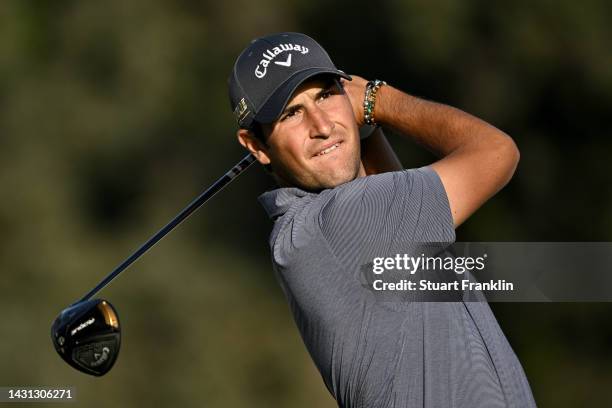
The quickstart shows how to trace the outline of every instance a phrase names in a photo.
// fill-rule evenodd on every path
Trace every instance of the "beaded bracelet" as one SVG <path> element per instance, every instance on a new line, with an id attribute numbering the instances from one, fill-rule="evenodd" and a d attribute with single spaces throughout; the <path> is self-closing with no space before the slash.
<path id="1" fill-rule="evenodd" d="M 374 117 L 374 110 L 376 99 L 377 93 L 379 89 L 382 85 L 386 85 L 386 82 L 381 80 L 376 79 L 376 80 L 368 82 L 366 86 L 365 95 L 363 104 L 364 112 L 364 122 L 369 125 L 377 126 Z"/>

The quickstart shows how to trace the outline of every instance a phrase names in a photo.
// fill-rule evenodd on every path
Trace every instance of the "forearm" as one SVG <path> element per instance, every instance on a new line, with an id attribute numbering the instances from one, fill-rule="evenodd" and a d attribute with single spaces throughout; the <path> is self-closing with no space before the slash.
<path id="1" fill-rule="evenodd" d="M 414 97 L 387 85 L 379 88 L 375 111 L 375 118 L 378 123 L 388 126 L 430 151 L 439 158 L 445 157 L 455 152 L 467 149 L 474 151 L 481 149 L 489 150 L 496 144 L 513 143 L 509 136 L 487 123 L 465 112 L 447 105 L 429 101 Z"/>

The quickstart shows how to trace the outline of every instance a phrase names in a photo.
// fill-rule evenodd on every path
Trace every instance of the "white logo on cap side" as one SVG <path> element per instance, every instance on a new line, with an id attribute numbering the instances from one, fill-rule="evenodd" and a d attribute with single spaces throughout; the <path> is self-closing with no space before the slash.
<path id="1" fill-rule="evenodd" d="M 279 54 L 290 51 L 300 52 L 303 56 L 309 52 L 309 48 L 298 44 L 279 44 L 279 45 L 267 50 L 262 54 L 262 58 L 256 67 L 254 72 L 256 77 L 260 79 L 265 77 L 267 73 L 267 69 L 270 64 Z M 279 61 L 273 61 L 278 65 L 290 67 L 291 65 L 291 53 L 285 62 Z"/>

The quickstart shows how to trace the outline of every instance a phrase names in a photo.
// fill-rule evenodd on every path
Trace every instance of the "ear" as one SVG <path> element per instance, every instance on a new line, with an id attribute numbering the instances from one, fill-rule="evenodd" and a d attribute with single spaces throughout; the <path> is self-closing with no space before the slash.
<path id="1" fill-rule="evenodd" d="M 270 158 L 268 155 L 265 145 L 254 135 L 252 131 L 244 129 L 239 129 L 237 132 L 237 137 L 241 145 L 248 149 L 259 162 L 263 165 L 267 165 L 271 163 Z"/>

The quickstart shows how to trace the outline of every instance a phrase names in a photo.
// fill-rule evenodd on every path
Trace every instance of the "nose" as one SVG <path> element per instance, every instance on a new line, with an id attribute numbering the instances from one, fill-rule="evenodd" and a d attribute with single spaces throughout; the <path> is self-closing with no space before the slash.
<path id="1" fill-rule="evenodd" d="M 336 124 L 330 119 L 328 114 L 322 109 L 318 106 L 315 105 L 310 111 L 309 114 L 311 121 L 311 137 L 314 138 L 318 137 L 322 137 L 326 138 L 330 136 Z"/>

